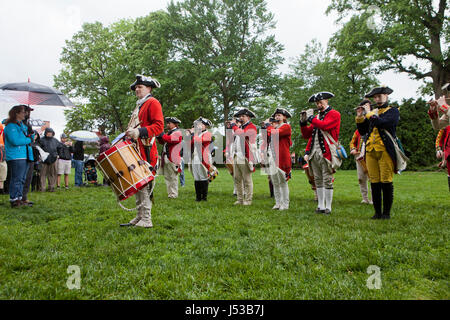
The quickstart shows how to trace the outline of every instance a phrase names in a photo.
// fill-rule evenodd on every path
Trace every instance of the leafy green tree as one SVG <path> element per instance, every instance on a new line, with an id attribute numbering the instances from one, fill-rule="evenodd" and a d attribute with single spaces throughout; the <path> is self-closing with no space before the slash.
<path id="1" fill-rule="evenodd" d="M 91 110 L 91 105 L 83 104 L 79 104 L 72 108 L 64 110 L 66 120 L 66 124 L 67 132 L 65 133 L 70 133 L 71 131 L 84 130 L 93 130 L 95 127 L 95 118 L 93 110 Z"/>
<path id="2" fill-rule="evenodd" d="M 407 169 L 410 170 L 416 170 L 434 166 L 438 162 L 435 156 L 435 140 L 437 135 L 437 131 L 434 131 L 427 116 L 423 116 L 428 108 L 425 100 L 419 99 L 415 101 L 412 99 L 402 100 L 400 104 L 393 104 L 399 106 L 400 114 L 400 120 L 397 129 L 397 135 L 400 139 L 406 154 L 410 159 Z"/>
<path id="3" fill-rule="evenodd" d="M 413 79 L 426 81 L 432 79 L 430 84 L 436 97 L 442 94 L 441 87 L 446 83 L 450 82 L 450 12 L 447 0 L 349 0 L 332 0 L 327 12 L 335 11 L 340 15 L 338 21 L 343 21 L 348 14 L 352 16 L 334 36 L 331 42 L 331 46 L 347 65 L 368 61 L 374 66 L 377 73 L 389 70 L 406 73 Z"/>
<path id="4" fill-rule="evenodd" d="M 118 130 L 125 131 L 129 116 L 135 104 L 135 99 L 129 89 L 130 83 L 133 79 L 129 68 L 128 59 L 126 55 L 126 37 L 132 30 L 132 23 L 126 20 L 122 20 L 107 27 L 103 26 L 100 22 L 84 24 L 81 31 L 74 35 L 72 39 L 66 41 L 66 45 L 63 49 L 60 60 L 63 67 L 59 74 L 54 77 L 55 86 L 59 88 L 71 98 L 81 101 L 87 101 L 84 111 L 90 110 L 85 116 L 87 120 L 96 120 L 96 124 L 103 126 L 110 132 Z M 74 119 L 78 116 L 70 113 L 78 113 L 80 108 L 75 108 L 66 114 Z"/>
<path id="5" fill-rule="evenodd" d="M 129 56 L 129 67 L 135 73 L 148 74 L 158 79 L 162 86 L 154 94 L 162 104 L 164 116 L 175 116 L 181 120 L 184 127 L 190 127 L 193 121 L 200 116 L 212 118 L 214 111 L 208 91 L 203 88 L 209 88 L 212 84 L 206 84 L 198 77 L 195 66 L 182 57 L 173 58 L 171 54 L 174 48 L 167 25 L 171 24 L 168 13 L 160 10 L 141 18 L 137 18 L 133 26 L 133 30 L 127 38 L 127 56 Z"/>
<path id="6" fill-rule="evenodd" d="M 238 105 L 245 105 L 254 98 L 277 92 L 278 78 L 276 71 L 277 67 L 282 61 L 280 54 L 283 48 L 275 39 L 273 35 L 267 35 L 274 28 L 273 15 L 266 9 L 266 2 L 261 0 L 244 0 L 240 1 L 224 0 L 186 0 L 178 3 L 171 2 L 168 7 L 169 18 L 166 27 L 174 47 L 172 53 L 174 60 L 183 64 L 190 64 L 192 72 L 189 76 L 195 81 L 196 88 L 194 97 L 202 99 L 209 98 L 210 103 L 214 108 L 214 121 L 219 122 L 227 120 Z"/>

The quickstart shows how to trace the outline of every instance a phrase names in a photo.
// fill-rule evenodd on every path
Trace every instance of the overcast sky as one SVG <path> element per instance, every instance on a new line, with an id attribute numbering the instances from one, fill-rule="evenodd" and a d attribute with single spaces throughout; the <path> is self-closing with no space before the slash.
<path id="1" fill-rule="evenodd" d="M 32 82 L 53 86 L 53 76 L 60 71 L 59 57 L 66 40 L 71 39 L 72 35 L 81 29 L 81 23 L 99 21 L 106 25 L 123 18 L 133 18 L 146 15 L 152 11 L 166 8 L 169 0 L 143 0 L 139 1 L 109 0 L 24 0 L 20 1 L 0 0 L 0 41 L 1 45 L 0 56 L 0 83 L 13 82 L 23 82 L 30 78 Z M 268 9 L 274 13 L 277 24 L 274 32 L 277 40 L 284 45 L 285 50 L 283 54 L 286 59 L 285 63 L 281 68 L 281 72 L 286 72 L 292 59 L 302 53 L 306 44 L 315 38 L 319 40 L 325 47 L 328 40 L 339 27 L 335 25 L 336 15 L 325 15 L 325 11 L 331 0 L 268 0 Z M 420 83 L 408 79 L 406 75 L 389 72 L 378 78 L 380 82 L 388 85 L 395 90 L 391 97 L 395 100 L 412 97 L 416 97 L 416 92 Z M 332 87 L 323 89 L 333 91 Z"/>

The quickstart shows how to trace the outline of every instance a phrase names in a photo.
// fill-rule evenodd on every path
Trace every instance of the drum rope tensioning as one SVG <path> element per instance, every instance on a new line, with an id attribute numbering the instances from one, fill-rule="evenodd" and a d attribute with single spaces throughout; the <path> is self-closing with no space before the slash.
<path id="1" fill-rule="evenodd" d="M 146 161 L 142 159 L 132 143 L 128 141 L 124 141 L 115 144 L 109 149 L 98 156 L 95 160 L 97 165 L 110 184 L 117 197 L 119 206 L 126 211 L 134 211 L 139 209 L 141 205 L 131 209 L 124 206 L 119 202 L 128 198 L 138 192 L 142 189 L 148 187 L 148 184 L 153 181 L 150 193 L 151 195 L 156 184 L 156 180 L 157 174 L 152 172 L 150 164 Z"/>

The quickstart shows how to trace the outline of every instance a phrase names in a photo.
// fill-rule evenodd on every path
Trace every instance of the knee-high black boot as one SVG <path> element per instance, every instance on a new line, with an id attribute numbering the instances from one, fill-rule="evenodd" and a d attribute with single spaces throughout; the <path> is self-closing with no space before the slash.
<path id="1" fill-rule="evenodd" d="M 381 211 L 382 205 L 382 183 L 371 183 L 372 197 L 373 204 L 375 211 L 375 215 L 370 219 L 381 219 L 382 215 L 382 209 Z"/>
<path id="2" fill-rule="evenodd" d="M 393 188 L 393 184 L 392 182 L 390 183 L 382 183 L 383 201 L 383 213 L 381 218 L 384 219 L 390 219 L 390 212 L 393 202 L 394 192 Z"/>
<path id="3" fill-rule="evenodd" d="M 206 181 L 202 181 L 203 185 L 202 192 L 203 190 L 202 196 L 202 200 L 207 201 L 207 196 L 208 192 L 209 182 L 207 179 Z"/>
<path id="4" fill-rule="evenodd" d="M 201 195 L 201 181 L 194 181 L 195 187 L 196 197 L 196 201 L 201 201 L 202 196 Z"/>

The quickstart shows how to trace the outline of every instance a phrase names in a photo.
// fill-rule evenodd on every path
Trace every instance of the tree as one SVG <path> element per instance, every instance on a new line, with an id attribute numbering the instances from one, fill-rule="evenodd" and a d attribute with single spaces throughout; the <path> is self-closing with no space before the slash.
<path id="1" fill-rule="evenodd" d="M 105 28 L 100 22 L 84 24 L 81 31 L 74 35 L 71 40 L 66 41 L 66 45 L 63 49 L 60 60 L 63 66 L 59 74 L 54 77 L 55 86 L 59 88 L 71 98 L 87 102 L 83 109 L 84 111 L 88 110 L 85 120 L 96 120 L 97 124 L 104 126 L 110 132 L 114 132 L 118 129 L 124 132 L 130 114 L 135 104 L 135 100 L 129 91 L 129 86 L 133 79 L 134 74 L 130 72 L 126 51 L 126 36 L 132 29 L 132 23 L 126 20 L 122 20 Z M 79 112 L 79 108 L 75 108 L 66 114 L 70 117 L 75 118 L 78 116 L 70 114 Z"/>
<path id="2" fill-rule="evenodd" d="M 208 97 L 215 109 L 215 118 L 217 122 L 227 120 L 238 104 L 244 105 L 254 98 L 277 92 L 278 78 L 275 72 L 283 57 L 279 55 L 283 48 L 268 32 L 274 28 L 273 15 L 267 11 L 265 0 L 244 0 L 240 1 L 224 0 L 186 0 L 178 3 L 171 2 L 168 7 L 169 18 L 166 26 L 174 46 L 172 54 L 175 61 L 183 62 L 183 65 L 190 64 L 193 72 L 192 76 L 196 83 L 197 96 Z"/>
<path id="3" fill-rule="evenodd" d="M 449 6 L 447 0 L 350 0 L 333 0 L 326 12 L 336 11 L 339 15 L 338 21 L 342 21 L 349 13 L 353 15 L 334 36 L 329 44 L 347 64 L 369 61 L 375 66 L 378 73 L 388 70 L 407 73 L 411 78 L 418 80 L 432 80 L 431 87 L 436 97 L 442 94 L 441 87 L 446 83 L 450 82 L 450 52 L 449 48 L 450 38 L 450 22 Z M 378 11 L 380 22 L 375 24 L 374 15 Z M 426 68 L 422 67 L 418 63 L 425 64 Z"/>
<path id="4" fill-rule="evenodd" d="M 171 24 L 168 13 L 164 11 L 155 11 L 144 17 L 137 18 L 127 40 L 127 54 L 130 58 L 129 67 L 136 73 L 150 74 L 156 78 L 162 84 L 155 94 L 162 104 L 164 116 L 175 116 L 181 120 L 183 126 L 189 127 L 194 120 L 201 116 L 213 119 L 214 111 L 209 93 L 210 83 L 206 83 L 199 77 L 195 66 L 184 57 L 173 58 L 171 54 L 174 50 L 173 42 L 170 38 L 170 32 L 167 26 Z"/>

